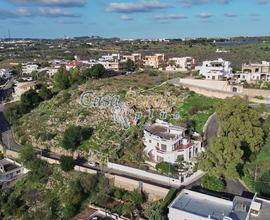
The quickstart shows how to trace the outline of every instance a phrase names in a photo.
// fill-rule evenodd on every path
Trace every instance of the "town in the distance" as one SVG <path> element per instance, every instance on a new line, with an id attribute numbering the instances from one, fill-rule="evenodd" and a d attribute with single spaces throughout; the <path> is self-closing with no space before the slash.
<path id="1" fill-rule="evenodd" d="M 0 219 L 54 219 L 94 220 L 101 219 L 198 220 L 270 220 L 270 37 L 206 38 L 182 39 L 134 39 L 106 38 L 94 36 L 50 40 L 44 39 L 0 39 Z"/>

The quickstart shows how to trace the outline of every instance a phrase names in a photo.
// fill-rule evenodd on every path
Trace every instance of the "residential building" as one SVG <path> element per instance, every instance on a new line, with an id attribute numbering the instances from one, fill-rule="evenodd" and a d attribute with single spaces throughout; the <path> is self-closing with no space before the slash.
<path id="1" fill-rule="evenodd" d="M 254 199 L 250 199 L 238 196 L 234 197 L 233 201 L 220 198 L 189 190 L 184 189 L 181 192 L 168 207 L 169 208 L 168 219 L 171 220 L 205 220 L 209 219 L 214 220 L 249 220 L 251 216 L 259 216 L 261 208 L 261 202 L 257 199 L 255 194 Z"/>
<path id="2" fill-rule="evenodd" d="M 162 63 L 163 65 L 165 61 L 165 55 L 163 54 L 154 54 L 156 55 L 149 56 L 145 56 L 144 61 L 143 59 L 144 65 L 144 66 L 148 66 L 154 68 L 154 69 L 158 69 L 162 67 Z"/>
<path id="3" fill-rule="evenodd" d="M 243 64 L 242 67 L 242 72 L 237 74 L 238 75 L 240 80 L 247 81 L 247 82 L 252 81 L 262 80 L 263 81 L 270 81 L 270 62 L 264 61 L 261 62 L 263 63 L 259 63 Z"/>
<path id="4" fill-rule="evenodd" d="M 136 64 L 140 63 L 140 62 L 142 59 L 142 57 L 140 53 L 133 53 L 130 55 L 125 55 L 123 56 L 123 60 L 126 61 L 129 59 L 131 60 Z"/>
<path id="5" fill-rule="evenodd" d="M 14 75 L 13 72 L 8 69 L 0 69 L 0 79 L 8 79 L 12 77 Z"/>
<path id="6" fill-rule="evenodd" d="M 72 69 L 75 69 L 77 67 L 81 64 L 81 62 L 79 58 L 75 57 L 75 59 L 67 64 L 66 66 L 66 70 L 68 71 Z"/>
<path id="7" fill-rule="evenodd" d="M 194 69 L 195 67 L 195 59 L 191 57 L 172 57 L 174 58 L 169 58 L 168 63 L 169 64 L 166 68 L 166 71 L 190 71 Z"/>
<path id="8" fill-rule="evenodd" d="M 34 89 L 36 85 L 36 81 L 31 81 L 27 82 L 18 82 L 15 84 L 13 96 L 14 101 L 20 100 L 21 95 L 27 91 L 31 89 Z"/>
<path id="9" fill-rule="evenodd" d="M 40 67 L 40 65 L 36 63 L 26 63 L 28 64 L 23 64 L 22 67 L 22 71 L 23 75 L 31 75 L 33 71 L 38 71 Z"/>
<path id="10" fill-rule="evenodd" d="M 0 189 L 2 189 L 8 186 L 10 182 L 16 179 L 19 175 L 23 174 L 25 170 L 24 170 L 23 166 L 15 161 L 8 158 L 3 158 L 5 159 L 0 160 Z"/>
<path id="11" fill-rule="evenodd" d="M 154 162 L 158 163 L 163 161 L 174 164 L 178 157 L 182 157 L 186 161 L 190 161 L 201 152 L 201 141 L 192 140 L 186 128 L 178 126 L 174 126 L 166 122 L 160 120 L 156 120 L 155 124 L 146 124 L 144 131 L 144 143 L 145 147 L 144 151 L 149 158 Z"/>
<path id="12" fill-rule="evenodd" d="M 124 71 L 125 65 L 126 62 L 118 60 L 113 60 L 115 61 L 98 61 L 98 63 L 103 65 L 105 69 L 109 70 L 118 71 Z"/>
<path id="13" fill-rule="evenodd" d="M 206 79 L 213 80 L 220 80 L 224 78 L 224 77 L 228 77 L 232 74 L 232 70 L 231 63 L 228 61 L 226 61 L 221 58 L 219 58 L 219 59 L 211 61 L 204 61 L 201 67 L 200 68 L 200 75 L 204 76 Z"/>
<path id="14" fill-rule="evenodd" d="M 111 61 L 120 60 L 121 59 L 121 55 L 116 53 L 117 54 L 112 54 L 104 55 L 98 60 L 102 61 Z"/>

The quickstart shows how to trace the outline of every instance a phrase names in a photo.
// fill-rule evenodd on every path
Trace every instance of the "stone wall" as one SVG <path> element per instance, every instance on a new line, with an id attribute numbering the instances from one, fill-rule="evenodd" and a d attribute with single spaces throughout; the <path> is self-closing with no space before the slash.
<path id="1" fill-rule="evenodd" d="M 166 188 L 160 187 L 150 184 L 144 183 L 140 184 L 140 182 L 135 180 L 124 177 L 123 177 L 116 175 L 107 174 L 106 177 L 110 179 L 116 187 L 122 188 L 129 191 L 133 191 L 135 189 L 139 189 L 137 188 L 142 187 L 142 190 L 148 195 L 148 199 L 153 201 L 157 200 L 164 199 L 167 194 L 169 190 Z"/>
<path id="2" fill-rule="evenodd" d="M 176 86 L 182 86 L 190 89 L 190 90 L 202 95 L 224 99 L 227 97 L 231 97 L 237 95 L 243 97 L 248 97 L 251 101 L 259 103 L 264 103 L 269 104 L 270 102 L 270 90 L 250 89 L 246 89 L 244 88 L 240 85 L 230 85 L 225 81 L 206 80 L 188 79 L 175 79 L 170 81 L 170 83 L 174 84 Z M 262 96 L 266 99 L 262 100 L 256 99 L 255 96 Z M 237 92 L 233 92 L 233 88 L 237 89 Z"/>

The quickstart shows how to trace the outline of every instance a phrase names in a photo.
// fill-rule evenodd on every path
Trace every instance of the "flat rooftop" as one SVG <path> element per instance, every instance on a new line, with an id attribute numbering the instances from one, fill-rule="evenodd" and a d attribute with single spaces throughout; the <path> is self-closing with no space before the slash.
<path id="1" fill-rule="evenodd" d="M 178 136 L 176 135 L 181 135 L 186 129 L 186 128 L 178 126 L 174 126 L 165 122 L 160 121 L 162 122 L 157 122 L 151 125 L 146 125 L 144 129 L 153 135 L 160 137 L 167 140 L 174 139 Z"/>
<path id="2" fill-rule="evenodd" d="M 6 159 L 2 159 L 1 161 L 0 159 L 0 166 L 3 166 L 5 172 L 8 172 L 15 169 L 19 168 L 21 166 L 19 166 L 13 162 L 9 161 L 11 160 Z"/>
<path id="3" fill-rule="evenodd" d="M 256 202 L 262 203 L 260 204 L 262 205 L 261 208 L 260 213 L 258 217 L 252 216 L 251 214 L 250 220 L 269 220 L 270 218 L 270 201 L 264 201 L 259 199 L 261 198 L 256 198 Z"/>
<path id="4" fill-rule="evenodd" d="M 233 202 L 222 199 L 195 192 L 188 190 L 183 190 L 170 206 L 170 208 L 172 208 L 187 212 L 193 214 L 203 217 L 207 218 L 210 215 L 212 219 L 219 220 L 223 220 L 224 216 L 229 216 L 232 210 L 232 203 Z"/>

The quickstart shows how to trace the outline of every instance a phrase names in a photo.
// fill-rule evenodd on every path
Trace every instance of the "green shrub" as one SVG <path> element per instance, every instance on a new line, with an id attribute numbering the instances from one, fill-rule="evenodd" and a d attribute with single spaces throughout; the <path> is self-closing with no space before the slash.
<path id="1" fill-rule="evenodd" d="M 175 168 L 172 164 L 165 162 L 161 162 L 157 164 L 156 165 L 156 169 L 164 174 L 175 174 L 176 172 Z"/>
<path id="2" fill-rule="evenodd" d="M 255 98 L 260 100 L 264 100 L 264 97 L 262 96 L 255 96 Z"/>
<path id="3" fill-rule="evenodd" d="M 223 181 L 217 177 L 215 176 L 209 176 L 207 175 L 203 177 L 201 186 L 206 189 L 213 191 L 215 191 L 220 192 L 224 190 L 225 186 Z"/>
<path id="4" fill-rule="evenodd" d="M 61 156 L 60 159 L 60 166 L 63 171 L 68 172 L 74 169 L 74 165 L 75 166 L 73 157 L 67 156 Z"/>
<path id="5" fill-rule="evenodd" d="M 175 188 L 171 188 L 166 196 L 163 201 L 161 205 L 161 209 L 163 210 L 167 210 L 168 205 L 172 202 L 175 197 L 177 193 L 177 189 Z"/>
<path id="6" fill-rule="evenodd" d="M 268 197 L 270 197 L 270 171 L 266 172 L 256 181 L 255 187 L 257 193 L 258 191 L 258 194 Z"/>
<path id="7" fill-rule="evenodd" d="M 150 71 L 148 75 L 152 77 L 154 77 L 159 75 L 158 72 L 152 71 L 151 73 Z"/>

